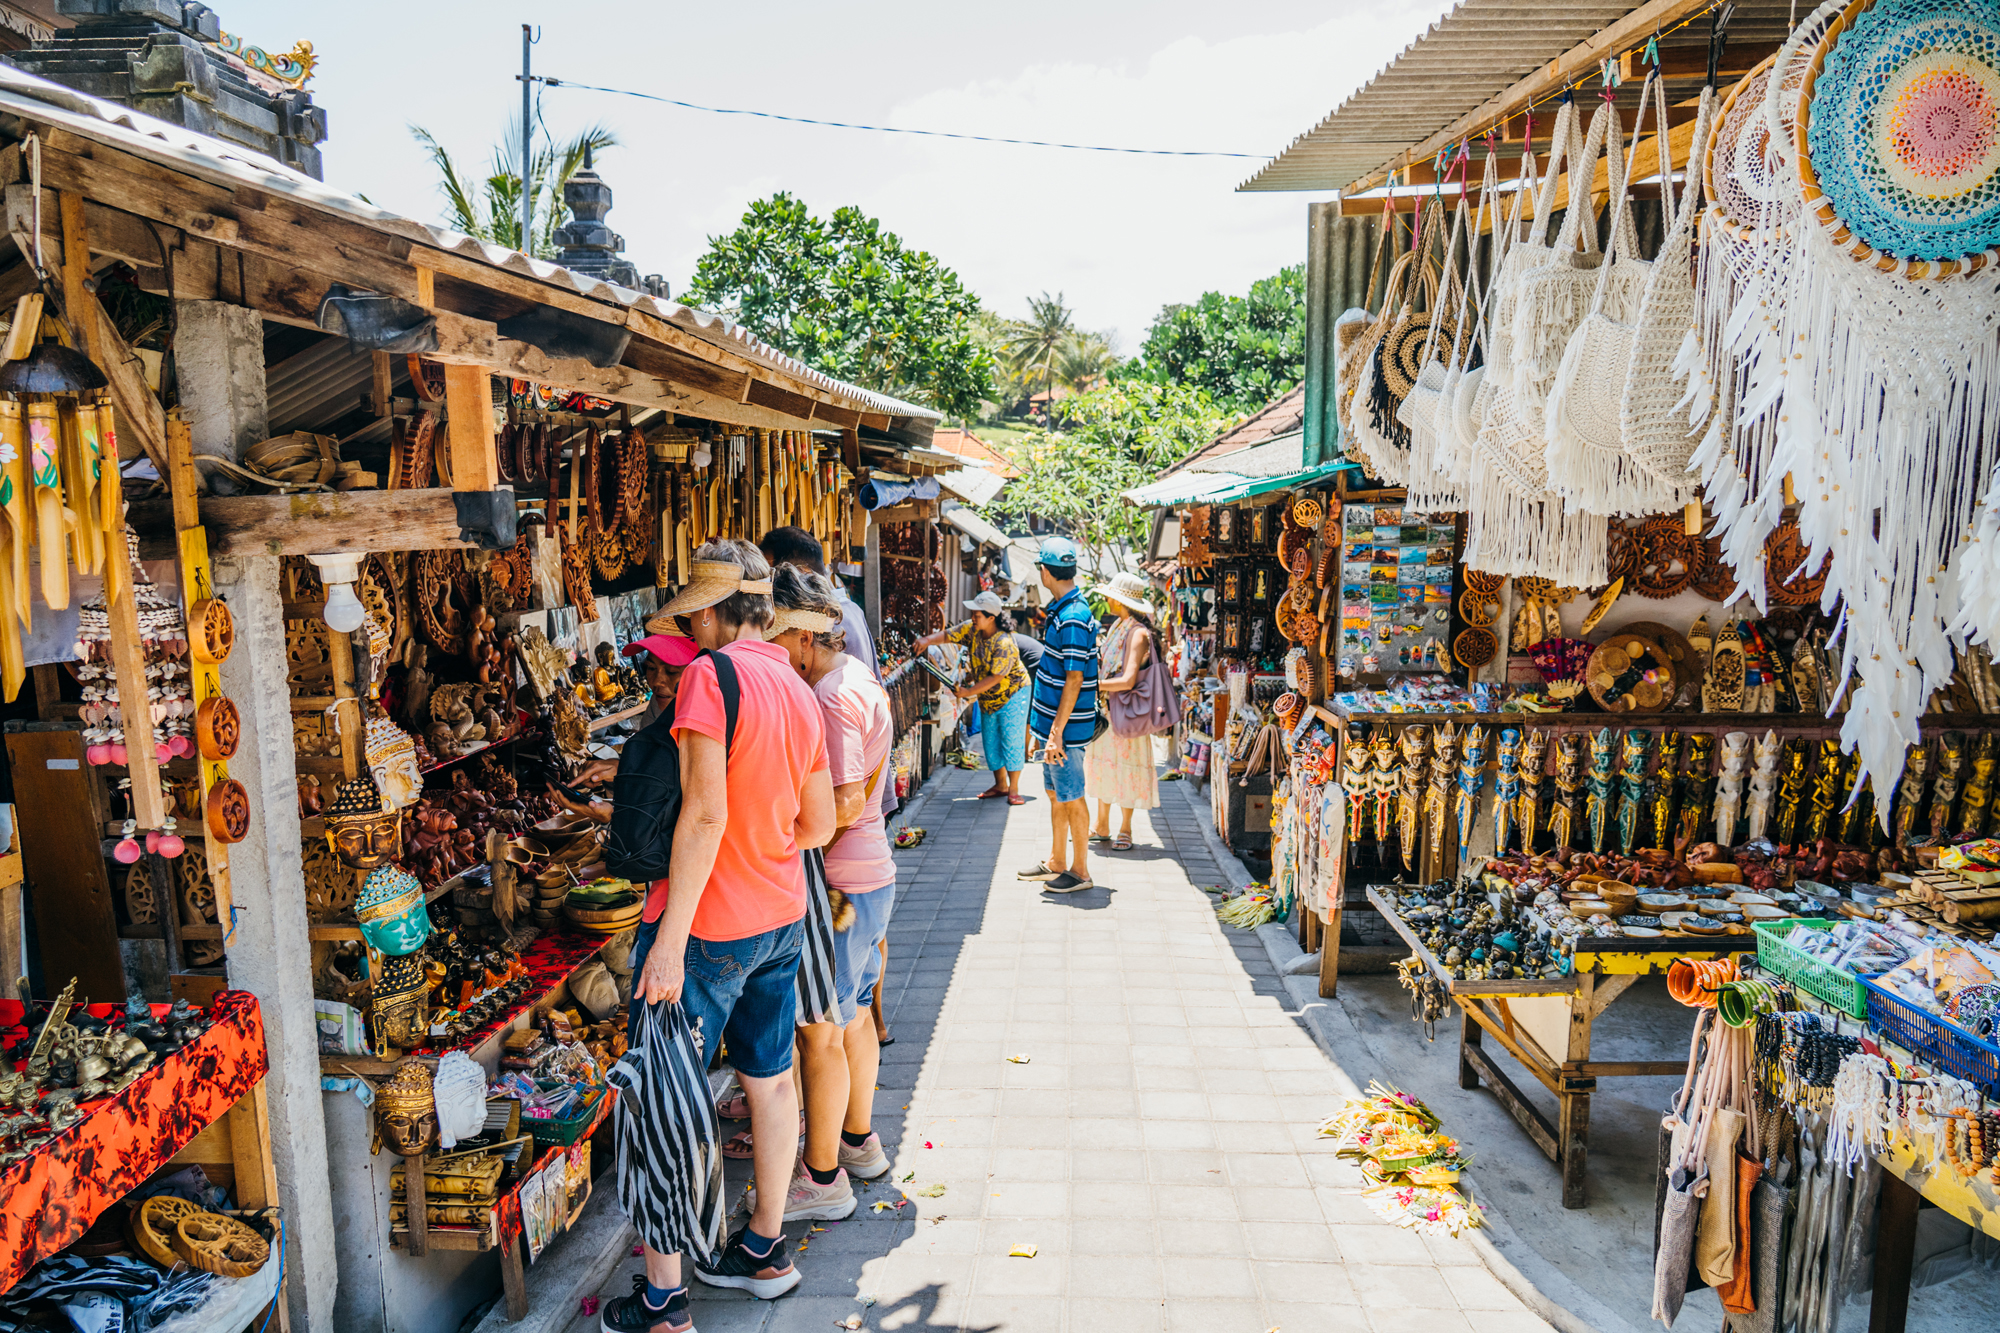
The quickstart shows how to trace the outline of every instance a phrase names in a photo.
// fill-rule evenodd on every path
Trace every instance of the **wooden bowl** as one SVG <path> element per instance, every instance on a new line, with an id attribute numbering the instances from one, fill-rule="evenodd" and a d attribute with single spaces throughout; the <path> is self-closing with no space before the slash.
<path id="1" fill-rule="evenodd" d="M 1584 672 L 1585 685 L 1594 700 L 1608 712 L 1658 711 L 1670 706 L 1678 686 L 1674 668 L 1667 651 L 1649 638 L 1621 631 L 1608 636 L 1593 652 Z M 1623 693 L 1614 693 L 1618 681 L 1635 666 L 1645 673 Z"/>
<path id="2" fill-rule="evenodd" d="M 1599 896 L 1619 915 L 1627 914 L 1633 911 L 1642 892 L 1635 886 L 1617 881 L 1603 881 L 1597 887 Z"/>
<path id="3" fill-rule="evenodd" d="M 1691 687 L 1698 689 L 1705 666 L 1684 634 L 1663 623 L 1641 620 L 1622 625 L 1613 635 L 1632 634 L 1660 646 L 1675 671 L 1675 688 L 1664 707 L 1679 708 L 1684 695 L 1688 700 L 1687 707 L 1694 707 L 1695 696 L 1689 692 Z"/>
<path id="4" fill-rule="evenodd" d="M 595 830 L 598 826 L 593 820 L 569 815 L 559 815 L 532 826 L 529 830 L 537 841 L 550 850 L 566 847 L 577 839 Z"/>

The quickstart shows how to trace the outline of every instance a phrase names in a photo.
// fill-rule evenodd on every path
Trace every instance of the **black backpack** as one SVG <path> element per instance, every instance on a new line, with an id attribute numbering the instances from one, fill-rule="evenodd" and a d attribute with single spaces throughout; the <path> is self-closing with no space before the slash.
<path id="1" fill-rule="evenodd" d="M 604 844 L 607 872 L 639 886 L 668 877 L 673 839 L 682 802 L 681 768 L 678 745 L 672 733 L 674 714 L 671 706 L 659 719 L 633 736 L 624 747 L 613 783 L 613 812 Z M 703 653 L 713 661 L 725 710 L 725 753 L 733 746 L 740 702 L 740 683 L 735 666 L 723 653 Z"/>

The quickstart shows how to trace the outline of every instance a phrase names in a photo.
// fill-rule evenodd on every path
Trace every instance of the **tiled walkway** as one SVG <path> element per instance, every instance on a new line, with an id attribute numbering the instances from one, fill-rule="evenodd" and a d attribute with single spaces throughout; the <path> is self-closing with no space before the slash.
<path id="1" fill-rule="evenodd" d="M 1360 1199 L 1358 1177 L 1316 1129 L 1367 1070 L 1337 1070 L 1298 1023 L 1255 934 L 1222 928 L 1201 886 L 1221 883 L 1185 783 L 1162 784 L 1164 808 L 1135 820 L 1135 850 L 1092 859 L 1098 888 L 1068 897 L 1046 895 L 1014 874 L 1047 852 L 1047 811 L 1033 767 L 1022 784 L 1038 798 L 1022 808 L 971 799 L 988 775 L 947 770 L 919 821 L 929 832 L 920 849 L 897 853 L 901 876 L 890 940 L 889 1012 L 895 1043 L 885 1051 L 876 1123 L 896 1162 L 891 1175 L 865 1188 L 855 1217 L 819 1230 L 790 1227 L 805 1281 L 795 1293 L 770 1305 L 696 1286 L 695 1318 L 701 1333 L 828 1329 L 858 1313 L 867 1329 L 1043 1333 L 1184 1329 L 1206 1332 L 1541 1333 L 1548 1328 L 1502 1287 L 1462 1242 L 1431 1242 L 1379 1220 Z M 626 1292 L 638 1261 L 625 1261 L 606 1292 Z"/>

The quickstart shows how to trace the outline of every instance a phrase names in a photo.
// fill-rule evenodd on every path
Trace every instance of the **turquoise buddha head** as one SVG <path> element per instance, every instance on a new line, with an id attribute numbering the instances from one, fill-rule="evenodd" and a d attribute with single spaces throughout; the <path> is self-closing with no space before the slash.
<path id="1" fill-rule="evenodd" d="M 429 934 L 430 926 L 422 885 L 415 875 L 393 864 L 384 864 L 375 868 L 365 877 L 355 909 L 363 937 L 370 946 L 384 955 L 399 956 L 411 954 L 422 948 Z"/>

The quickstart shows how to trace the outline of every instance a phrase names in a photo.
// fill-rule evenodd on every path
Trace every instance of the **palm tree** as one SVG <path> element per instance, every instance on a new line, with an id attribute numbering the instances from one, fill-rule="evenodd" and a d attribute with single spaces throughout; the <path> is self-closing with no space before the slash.
<path id="1" fill-rule="evenodd" d="M 458 166 L 448 150 L 426 129 L 412 124 L 410 130 L 437 170 L 450 226 L 479 240 L 526 252 L 537 258 L 552 259 L 556 254 L 555 233 L 568 219 L 568 211 L 562 200 L 562 187 L 583 165 L 590 154 L 619 143 L 614 131 L 595 124 L 559 146 L 548 139 L 530 155 L 527 178 L 531 202 L 530 247 L 522 246 L 521 225 L 522 173 L 520 163 L 520 122 L 516 119 L 491 157 L 486 178 L 476 181 Z"/>
<path id="2" fill-rule="evenodd" d="M 1003 345 L 1003 350 L 1017 380 L 1033 389 L 1037 384 L 1042 392 L 1048 392 L 1055 380 L 1054 366 L 1063 346 L 1075 333 L 1073 313 L 1065 304 L 1061 292 L 1051 297 L 1045 290 L 1039 298 L 1029 298 L 1030 315 L 1026 321 L 1012 321 Z"/>
<path id="3" fill-rule="evenodd" d="M 1072 334 L 1060 347 L 1053 365 L 1053 376 L 1056 383 L 1075 393 L 1081 393 L 1104 384 L 1120 360 L 1104 337 L 1097 333 L 1078 332 Z"/>

